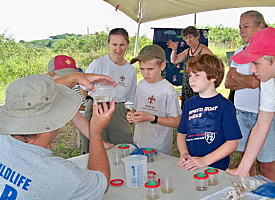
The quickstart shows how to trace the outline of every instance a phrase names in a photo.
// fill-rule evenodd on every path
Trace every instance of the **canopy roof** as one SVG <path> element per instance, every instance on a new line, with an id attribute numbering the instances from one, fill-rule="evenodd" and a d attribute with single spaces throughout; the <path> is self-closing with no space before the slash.
<path id="1" fill-rule="evenodd" d="M 215 10 L 230 8 L 247 7 L 262 7 L 275 6 L 275 0 L 104 0 L 118 9 L 137 22 L 142 23 L 173 17 L 194 13 Z"/>

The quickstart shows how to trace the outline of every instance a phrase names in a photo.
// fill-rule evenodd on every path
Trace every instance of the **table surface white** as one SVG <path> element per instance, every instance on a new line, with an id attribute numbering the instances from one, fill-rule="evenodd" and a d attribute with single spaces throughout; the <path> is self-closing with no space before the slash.
<path id="1" fill-rule="evenodd" d="M 147 171 L 155 171 L 158 178 L 168 175 L 175 178 L 174 192 L 167 194 L 160 192 L 160 200 L 176 200 L 180 199 L 189 200 L 196 200 L 212 194 L 220 190 L 232 185 L 230 181 L 231 176 L 224 171 L 220 170 L 218 177 L 219 181 L 218 185 L 214 186 L 209 186 L 207 191 L 199 191 L 195 190 L 194 181 L 193 175 L 199 172 L 203 172 L 206 168 L 199 169 L 195 171 L 186 171 L 181 169 L 177 165 L 178 158 L 166 155 L 161 153 L 157 153 L 156 158 L 154 162 L 147 163 Z M 110 158 L 111 152 L 117 150 L 117 146 L 116 146 L 106 151 L 108 155 L 110 161 L 111 175 L 111 179 L 123 179 L 125 183 L 121 186 L 114 186 L 110 185 L 107 193 L 103 196 L 103 200 L 141 200 L 145 199 L 145 188 L 132 189 L 126 186 L 126 179 L 124 169 L 124 164 L 118 165 L 113 165 Z M 88 158 L 88 154 L 83 155 L 68 159 L 78 164 L 77 165 L 82 168 L 87 168 Z"/>

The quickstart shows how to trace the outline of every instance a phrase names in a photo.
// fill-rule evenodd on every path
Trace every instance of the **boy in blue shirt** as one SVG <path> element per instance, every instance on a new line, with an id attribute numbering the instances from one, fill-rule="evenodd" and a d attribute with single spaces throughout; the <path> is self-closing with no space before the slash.
<path id="1" fill-rule="evenodd" d="M 230 159 L 230 154 L 238 147 L 238 139 L 242 138 L 239 126 L 237 120 L 234 106 L 231 102 L 216 91 L 216 89 L 222 81 L 224 76 L 224 66 L 222 61 L 214 55 L 204 54 L 196 57 L 189 61 L 187 65 L 187 71 L 189 75 L 189 82 L 192 89 L 199 94 L 187 100 L 184 104 L 182 117 L 178 129 L 177 144 L 181 156 L 178 162 L 178 166 L 185 170 L 189 170 L 193 171 L 203 167 L 209 166 L 224 170 L 229 167 Z"/>

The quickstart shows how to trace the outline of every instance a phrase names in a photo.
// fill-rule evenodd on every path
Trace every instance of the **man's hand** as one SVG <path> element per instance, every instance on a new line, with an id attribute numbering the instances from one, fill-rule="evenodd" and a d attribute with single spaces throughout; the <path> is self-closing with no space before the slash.
<path id="1" fill-rule="evenodd" d="M 104 75 L 100 75 L 88 73 L 77 73 L 76 79 L 77 77 L 77 83 L 81 85 L 86 86 L 89 90 L 93 92 L 95 91 L 94 87 L 92 83 L 100 83 L 102 85 L 108 84 L 109 85 L 116 86 L 116 84 L 114 80 L 109 77 Z"/>
<path id="2" fill-rule="evenodd" d="M 92 85 L 95 83 L 99 83 L 102 85 L 108 84 L 109 85 L 116 86 L 116 84 L 114 80 L 109 77 L 104 75 L 100 75 L 87 73 L 74 73 L 55 79 L 55 81 L 56 83 L 61 84 L 70 88 L 71 88 L 74 86 L 80 84 L 78 85 L 86 86 L 89 90 L 94 92 L 95 90 L 94 86 Z"/>
<path id="3" fill-rule="evenodd" d="M 90 122 L 91 133 L 96 133 L 101 134 L 102 132 L 109 122 L 110 121 L 115 109 L 115 101 L 113 98 L 112 101 L 110 103 L 110 108 L 108 109 L 106 102 L 103 102 L 103 108 L 95 102 L 93 102 L 93 115 Z"/>

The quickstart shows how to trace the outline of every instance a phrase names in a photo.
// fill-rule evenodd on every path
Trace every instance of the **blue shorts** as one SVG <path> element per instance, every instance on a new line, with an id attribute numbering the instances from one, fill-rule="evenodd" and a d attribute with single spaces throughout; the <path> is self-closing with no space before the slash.
<path id="1" fill-rule="evenodd" d="M 239 151 L 244 152 L 249 138 L 250 133 L 255 124 L 257 120 L 258 114 L 254 113 L 237 110 L 236 111 L 236 115 L 241 131 L 243 138 L 239 140 L 238 148 L 235 150 Z M 272 122 L 271 127 L 263 147 L 257 157 L 257 160 L 261 162 L 271 162 L 275 161 L 275 117 Z"/>

